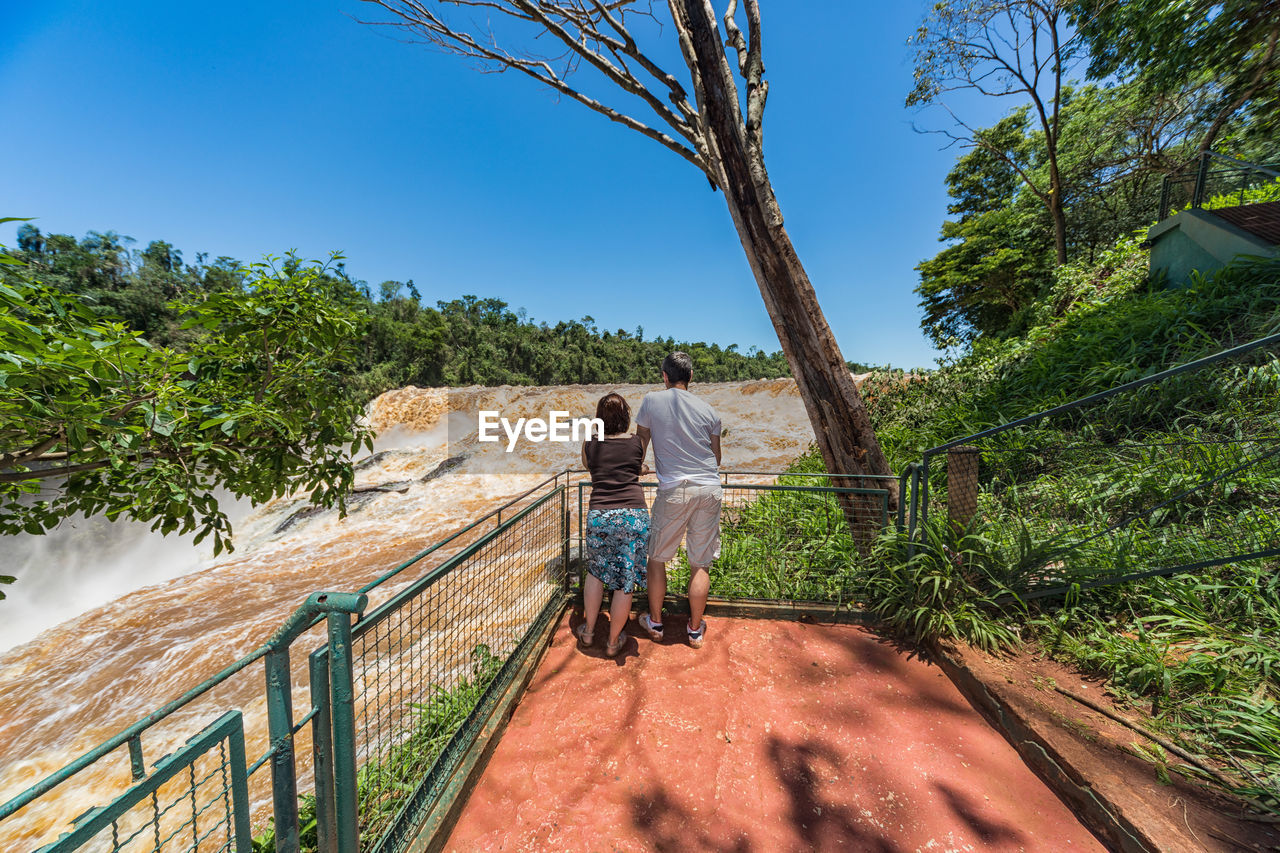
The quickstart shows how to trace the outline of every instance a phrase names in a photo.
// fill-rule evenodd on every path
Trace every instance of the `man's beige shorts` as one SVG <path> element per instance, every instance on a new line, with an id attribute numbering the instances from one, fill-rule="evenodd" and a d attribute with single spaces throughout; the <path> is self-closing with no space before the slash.
<path id="1" fill-rule="evenodd" d="M 720 485 L 680 484 L 659 489 L 651 509 L 650 535 L 648 545 L 648 559 L 659 562 L 667 562 L 674 557 L 687 532 L 686 548 L 690 566 L 707 567 L 720 554 L 720 516 L 723 492 Z"/>

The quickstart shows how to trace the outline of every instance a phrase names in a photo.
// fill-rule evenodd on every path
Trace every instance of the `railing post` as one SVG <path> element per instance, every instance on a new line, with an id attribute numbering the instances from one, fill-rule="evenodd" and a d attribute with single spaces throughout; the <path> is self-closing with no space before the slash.
<path id="1" fill-rule="evenodd" d="M 1202 152 L 1199 158 L 1193 194 L 1192 205 L 1192 209 L 1199 209 L 1203 202 L 1204 193 L 1206 188 L 1209 164 L 1209 152 Z"/>
<path id="2" fill-rule="evenodd" d="M 566 595 L 571 593 L 570 566 L 570 537 L 572 526 L 571 510 L 568 505 L 567 489 L 561 492 L 562 526 L 562 554 L 563 588 Z"/>
<path id="3" fill-rule="evenodd" d="M 980 456 L 979 448 L 972 446 L 956 446 L 947 452 L 948 506 L 948 521 L 953 531 L 958 535 L 962 534 L 968 527 L 977 511 L 978 479 Z"/>
<path id="4" fill-rule="evenodd" d="M 579 535 L 578 542 L 580 555 L 585 547 L 585 524 L 584 501 L 584 481 L 578 482 L 578 494 L 577 498 L 578 514 L 578 531 Z"/>
<path id="5" fill-rule="evenodd" d="M 358 801 L 355 737 L 352 637 L 350 613 L 330 612 L 328 619 L 330 677 L 331 681 L 331 715 L 333 734 L 333 756 L 334 796 L 337 849 L 344 852 L 359 850 Z"/>
<path id="6" fill-rule="evenodd" d="M 905 529 L 905 523 L 908 504 L 911 498 L 909 482 L 914 462 L 904 467 L 899 479 L 899 495 L 896 522 L 897 531 L 901 534 Z"/>
<path id="7" fill-rule="evenodd" d="M 268 652 L 265 659 L 266 692 L 272 777 L 273 809 L 276 853 L 297 853 L 299 846 L 296 773 L 295 769 L 292 726 L 291 678 L 288 647 L 284 646 Z"/>
<path id="8" fill-rule="evenodd" d="M 922 526 L 927 522 L 929 507 L 928 501 L 929 497 L 929 487 L 930 483 L 929 470 L 930 454 L 928 452 L 923 456 L 919 471 L 920 485 L 919 510 L 919 524 Z"/>
<path id="9" fill-rule="evenodd" d="M 313 762 L 315 785 L 318 853 L 337 853 L 333 766 L 333 749 L 330 680 L 326 651 L 322 648 L 313 653 L 309 660 L 310 684 L 312 704 L 317 710 L 312 722 L 313 742 Z"/>

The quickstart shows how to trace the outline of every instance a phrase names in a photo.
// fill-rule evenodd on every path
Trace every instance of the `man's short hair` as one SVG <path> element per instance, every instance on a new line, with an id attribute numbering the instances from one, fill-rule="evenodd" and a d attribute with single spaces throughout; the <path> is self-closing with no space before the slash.
<path id="1" fill-rule="evenodd" d="M 686 384 L 691 380 L 693 364 L 691 357 L 686 353 L 677 351 L 670 354 L 663 360 L 662 370 L 672 384 Z"/>

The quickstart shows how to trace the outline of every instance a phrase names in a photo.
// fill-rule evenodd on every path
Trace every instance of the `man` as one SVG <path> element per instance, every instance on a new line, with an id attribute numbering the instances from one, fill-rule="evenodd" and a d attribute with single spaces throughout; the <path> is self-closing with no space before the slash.
<path id="1" fill-rule="evenodd" d="M 722 497 L 719 470 L 721 458 L 721 421 L 711 406 L 689 392 L 688 385 L 692 375 L 692 359 L 681 351 L 668 355 L 661 366 L 665 390 L 645 395 L 636 416 L 637 434 L 643 441 L 651 441 L 659 485 L 651 512 L 647 567 L 649 610 L 638 622 L 655 641 L 663 636 L 662 607 L 667 585 L 666 566 L 687 536 L 686 549 L 690 566 L 689 597 L 690 616 L 686 629 L 688 641 L 695 649 L 702 646 L 706 628 L 703 617 L 709 588 L 709 566 L 720 552 L 720 517 Z"/>

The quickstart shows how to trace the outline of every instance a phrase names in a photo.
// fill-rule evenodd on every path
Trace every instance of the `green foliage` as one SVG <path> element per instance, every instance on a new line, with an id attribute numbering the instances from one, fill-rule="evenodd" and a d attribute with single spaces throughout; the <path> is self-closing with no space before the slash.
<path id="1" fill-rule="evenodd" d="M 755 350 L 743 355 L 732 345 L 724 349 L 714 344 L 677 342 L 670 338 L 645 340 L 644 330 L 600 330 L 591 317 L 549 325 L 535 323 L 510 310 L 505 302 L 468 295 L 456 300 L 438 302 L 436 308 L 424 307 L 415 298 L 398 296 L 366 306 L 373 319 L 353 379 L 360 396 L 369 397 L 388 389 L 401 386 L 541 385 L 655 382 L 662 359 L 672 350 L 683 349 L 693 358 L 695 381 L 707 382 L 770 378 L 788 375 L 789 369 L 781 352 L 769 354 Z"/>
<path id="2" fill-rule="evenodd" d="M 1201 207 L 1206 210 L 1213 210 L 1218 208 L 1280 201 L 1280 177 L 1274 181 L 1248 186 L 1236 191 L 1213 195 L 1203 201 Z"/>
<path id="3" fill-rule="evenodd" d="M 913 643 L 959 639 L 993 653 L 1020 644 L 1017 623 L 1025 611 L 1017 594 L 1025 590 L 1029 572 L 1044 565 L 1041 558 L 1051 543 L 1034 543 L 1024 524 L 1010 542 L 1001 542 L 992 528 L 975 526 L 963 531 L 953 530 L 949 523 L 932 518 L 920 529 L 918 541 L 910 543 L 905 533 L 893 529 L 882 536 L 867 570 L 858 577 L 857 593 L 890 631 Z"/>
<path id="4" fill-rule="evenodd" d="M 494 655 L 488 646 L 482 644 L 472 648 L 467 674 L 450 687 L 434 685 L 428 701 L 412 704 L 406 737 L 385 754 L 361 767 L 356 776 L 363 835 L 376 839 L 409 799 L 446 746 L 467 720 L 503 666 L 503 659 Z"/>
<path id="5" fill-rule="evenodd" d="M 1054 656 L 1107 678 L 1112 693 L 1152 714 L 1152 725 L 1192 750 L 1228 762 L 1241 781 L 1236 791 L 1280 809 L 1280 759 L 1274 747 L 1280 726 L 1280 564 L 1271 558 L 1086 590 L 1082 582 L 1250 551 L 1280 541 L 1280 468 L 1273 459 L 1250 464 L 1274 449 L 1280 408 L 1280 361 L 1262 351 L 1204 371 L 1183 374 L 1096 405 L 986 439 L 977 519 L 962 538 L 945 527 L 946 466 L 931 466 L 931 515 L 912 556 L 895 536 L 887 536 L 857 595 L 896 632 L 911 640 L 958 637 L 988 649 L 1030 639 Z M 1243 259 L 1176 292 L 1150 289 L 1140 231 L 1095 257 L 1058 268 L 1048 291 L 1025 312 L 1029 328 L 1020 339 L 980 338 L 968 354 L 913 382 L 881 381 L 867 405 L 894 468 L 919 459 L 922 450 L 1280 330 L 1280 260 Z M 1026 599 L 1030 590 L 1075 585 L 1068 598 Z"/>
<path id="6" fill-rule="evenodd" d="M 1190 749 L 1229 761 L 1244 783 L 1237 791 L 1280 809 L 1280 651 L 1274 639 L 1280 632 L 1280 578 L 1275 561 L 1259 561 L 1214 569 L 1199 574 L 1158 579 L 1132 584 L 1100 600 L 1083 598 L 1074 605 L 1036 615 L 1029 626 L 1050 653 L 1109 679 L 1109 688 L 1123 700 L 1146 706 L 1156 727 L 1184 742 Z"/>
<path id="7" fill-rule="evenodd" d="M 1280 329 L 1280 260 L 1243 259 L 1209 277 L 1197 276 L 1187 289 L 1150 292 L 1144 282 L 1145 251 L 1132 236 L 1121 240 L 1112 251 L 1101 254 L 1097 265 L 1069 265 L 1061 270 L 1047 298 L 1027 309 L 1031 317 L 1045 319 L 1017 339 L 976 341 L 971 351 L 917 381 L 889 382 L 867 404 L 882 445 L 895 470 L 919 458 L 925 449 L 1140 377 Z"/>
<path id="8" fill-rule="evenodd" d="M 970 343 L 979 335 L 1009 333 L 1019 312 L 1038 295 L 1050 273 L 1051 246 L 1045 244 L 1043 232 L 1037 228 L 1035 217 L 1011 207 L 975 214 L 944 223 L 940 240 L 957 242 L 917 266 L 921 278 L 916 290 L 924 316 L 920 324 L 935 346 L 945 349 Z"/>
<path id="9" fill-rule="evenodd" d="M 304 794 L 299 797 L 298 809 L 299 829 L 299 853 L 316 853 L 319 848 L 316 797 L 312 794 Z M 276 853 L 276 836 L 274 818 L 268 818 L 266 826 L 250 839 L 253 853 Z"/>
<path id="10" fill-rule="evenodd" d="M 778 491 L 748 492 L 743 503 L 726 503 L 721 512 L 721 553 L 710 576 L 712 595 L 783 600 L 840 602 L 848 600 L 853 580 L 863 563 L 842 509 L 834 493 Z M 669 582 L 674 589 L 687 584 L 688 566 L 683 548 L 669 567 Z M 802 476 L 782 476 L 779 485 L 825 486 L 826 481 Z M 823 470 L 820 457 L 814 452 L 807 457 L 804 466 L 792 466 L 789 470 L 798 473 L 804 467 L 817 471 Z"/>
<path id="11" fill-rule="evenodd" d="M 1218 136 L 1217 128 L 1228 122 L 1235 124 L 1225 135 L 1240 147 L 1255 141 L 1270 140 L 1268 147 L 1274 152 L 1278 114 L 1277 93 L 1280 89 L 1280 53 L 1276 49 L 1280 20 L 1273 5 L 1249 0 L 1177 0 L 1129 0 L 1120 4 L 1101 0 L 1077 0 L 1072 9 L 1090 51 L 1089 75 L 1094 79 L 1118 77 L 1136 80 L 1153 98 L 1183 91 L 1189 86 L 1205 85 L 1207 90 L 1201 110 L 1209 121 L 1204 143 L 1207 148 Z"/>
<path id="12" fill-rule="evenodd" d="M 1022 334 L 1044 320 L 1028 316 L 1053 288 L 1057 274 L 1052 225 L 1033 187 L 1047 183 L 1044 132 L 1031 128 L 1026 107 L 1016 109 L 991 128 L 975 130 L 975 146 L 960 158 L 946 179 L 952 202 L 947 211 L 958 218 L 944 222 L 940 239 L 950 245 L 918 266 L 923 328 L 938 347 L 969 346 L 979 337 L 1000 338 Z M 1063 186 L 1069 264 L 1086 270 L 1098 267 L 1119 237 L 1144 229 L 1156 218 L 1163 171 L 1191 155 L 1190 139 L 1200 131 L 1191 102 L 1153 101 L 1134 86 L 1076 86 L 1063 89 L 1061 126 L 1056 159 Z M 1018 174 L 1028 177 L 1030 185 L 1017 179 Z"/>
<path id="13" fill-rule="evenodd" d="M 341 263 L 323 269 L 315 284 L 367 318 L 358 346 L 337 372 L 350 396 L 365 401 L 388 389 L 409 385 L 436 386 L 613 383 L 653 383 L 663 356 L 680 348 L 692 355 L 697 382 L 734 381 L 790 375 L 782 352 L 737 351 L 737 347 L 657 338 L 647 339 L 641 327 L 632 331 L 599 329 L 591 317 L 551 324 L 533 322 L 500 300 L 467 296 L 426 305 L 415 282 L 382 281 L 375 294 L 366 283 L 351 278 Z M 17 257 L 49 290 L 76 296 L 103 316 L 110 316 L 151 343 L 183 349 L 192 345 L 199 331 L 185 326 L 178 307 L 211 294 L 244 292 L 246 268 L 232 258 L 220 257 L 210 263 L 199 253 L 195 264 L 184 264 L 182 254 L 165 241 L 153 241 L 143 250 L 129 250 L 132 239 L 110 232 L 91 232 L 79 241 L 69 235 L 43 234 L 31 225 L 19 228 Z"/>
<path id="14" fill-rule="evenodd" d="M 362 407 L 341 391 L 340 372 L 352 357 L 364 320 L 345 297 L 326 284 L 325 267 L 288 258 L 282 265 L 256 264 L 239 270 L 240 287 L 201 293 L 171 307 L 191 341 L 182 351 L 152 344 L 117 318 L 42 282 L 34 271 L 6 256 L 0 279 L 0 437 L 0 533 L 43 532 L 75 512 L 150 521 L 160 532 L 196 532 L 196 542 L 213 534 L 215 553 L 229 545 L 230 526 L 213 493 L 217 487 L 257 502 L 301 490 L 324 506 L 340 504 L 354 477 L 348 453 L 371 444 L 371 433 L 355 424 Z"/>
<path id="15" fill-rule="evenodd" d="M 946 179 L 957 219 L 944 222 L 940 238 L 948 244 L 938 255 L 919 264 L 922 327 L 938 347 L 967 347 L 980 337 L 1015 337 L 1036 325 L 1025 312 L 1048 292 L 1054 267 L 1079 260 L 1091 265 L 1119 237 L 1150 225 L 1157 218 L 1162 178 L 1203 150 L 1213 149 L 1260 163 L 1280 161 L 1280 17 L 1270 5 L 1245 2 L 1080 0 L 1059 6 L 1010 0 L 978 4 L 947 0 L 934 5 L 916 35 L 916 83 L 907 105 L 935 104 L 956 88 L 1025 99 L 992 127 L 977 129 L 952 113 L 958 131 L 942 131 L 967 149 Z M 1207 206 L 1273 199 L 1272 188 L 1225 195 Z M 1071 80 L 1083 47 L 1091 58 L 1086 81 Z M 1019 75 L 1014 69 L 1033 67 L 1035 74 Z M 1079 33 L 1064 25 L 1065 10 Z M 1061 230 L 1064 251 L 1055 244 Z"/>

